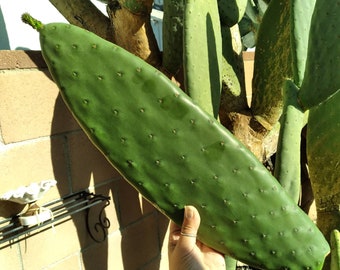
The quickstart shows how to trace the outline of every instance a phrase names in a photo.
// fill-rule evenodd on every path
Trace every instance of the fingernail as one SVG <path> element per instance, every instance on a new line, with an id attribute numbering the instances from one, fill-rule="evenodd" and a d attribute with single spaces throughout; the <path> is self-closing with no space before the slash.
<path id="1" fill-rule="evenodd" d="M 185 215 L 186 219 L 190 219 L 192 218 L 194 214 L 192 208 L 187 206 L 185 206 Z"/>

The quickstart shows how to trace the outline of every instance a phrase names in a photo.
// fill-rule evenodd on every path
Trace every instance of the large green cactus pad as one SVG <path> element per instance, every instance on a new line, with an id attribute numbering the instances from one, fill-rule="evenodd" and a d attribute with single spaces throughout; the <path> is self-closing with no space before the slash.
<path id="1" fill-rule="evenodd" d="M 219 251 L 231 255 L 244 262 L 264 269 L 321 269 L 325 255 L 329 252 L 329 247 L 323 236 L 313 223 L 290 199 L 278 183 L 254 156 L 211 116 L 207 114 L 165 76 L 143 61 L 113 44 L 101 39 L 94 34 L 67 24 L 56 23 L 46 25 L 40 28 L 41 46 L 43 55 L 67 105 L 90 139 L 133 186 L 162 212 L 179 224 L 182 222 L 183 207 L 188 204 L 193 205 L 199 210 L 202 220 L 198 235 L 200 240 Z"/>

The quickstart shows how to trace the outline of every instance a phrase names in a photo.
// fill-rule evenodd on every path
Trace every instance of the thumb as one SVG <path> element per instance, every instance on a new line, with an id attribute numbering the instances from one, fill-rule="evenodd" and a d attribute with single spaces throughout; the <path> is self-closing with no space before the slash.
<path id="1" fill-rule="evenodd" d="M 199 213 L 195 207 L 191 206 L 185 206 L 184 213 L 184 219 L 182 224 L 181 233 L 179 241 L 179 245 L 181 245 L 184 247 L 191 249 L 196 243 L 196 237 L 197 233 L 200 223 L 200 218 Z"/>

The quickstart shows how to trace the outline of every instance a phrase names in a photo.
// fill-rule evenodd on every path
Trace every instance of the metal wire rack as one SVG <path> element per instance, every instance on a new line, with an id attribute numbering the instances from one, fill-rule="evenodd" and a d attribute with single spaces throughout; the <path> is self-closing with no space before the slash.
<path id="1" fill-rule="evenodd" d="M 87 229 L 92 239 L 97 242 L 101 242 L 105 240 L 107 236 L 107 230 L 110 226 L 110 221 L 105 215 L 105 209 L 110 203 L 110 197 L 87 192 L 88 191 L 82 191 L 50 202 L 42 206 L 50 210 L 52 214 L 52 218 L 36 225 L 28 226 L 23 226 L 19 221 L 19 216 L 16 216 L 0 220 L 0 250 L 4 248 L 42 232 L 67 221 L 71 219 L 74 214 L 84 211 L 86 211 L 86 223 Z M 99 209 L 99 213 L 96 213 L 97 218 L 93 223 L 93 214 L 91 209 Z M 95 205 L 99 206 L 94 208 Z"/>

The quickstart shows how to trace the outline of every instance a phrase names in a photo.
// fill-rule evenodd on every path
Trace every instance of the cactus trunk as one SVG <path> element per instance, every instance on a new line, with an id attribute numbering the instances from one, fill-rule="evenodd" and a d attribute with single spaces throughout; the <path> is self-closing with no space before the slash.
<path id="1" fill-rule="evenodd" d="M 161 58 L 159 49 L 152 28 L 150 20 L 150 16 L 153 0 L 142 1 L 136 0 L 119 0 L 120 7 L 111 8 L 108 6 L 109 16 L 111 20 L 114 31 L 115 38 L 114 39 L 116 44 L 124 48 L 144 60 L 148 63 L 156 67 L 161 66 Z"/>
<path id="2" fill-rule="evenodd" d="M 288 0 L 272 0 L 269 5 L 262 22 L 258 35 L 258 40 L 255 53 L 255 58 L 253 84 L 253 94 L 251 107 L 255 117 L 266 129 L 270 130 L 277 122 L 282 112 L 283 103 L 282 86 L 286 78 L 291 76 L 292 72 L 291 64 L 290 41 L 290 5 Z"/>

